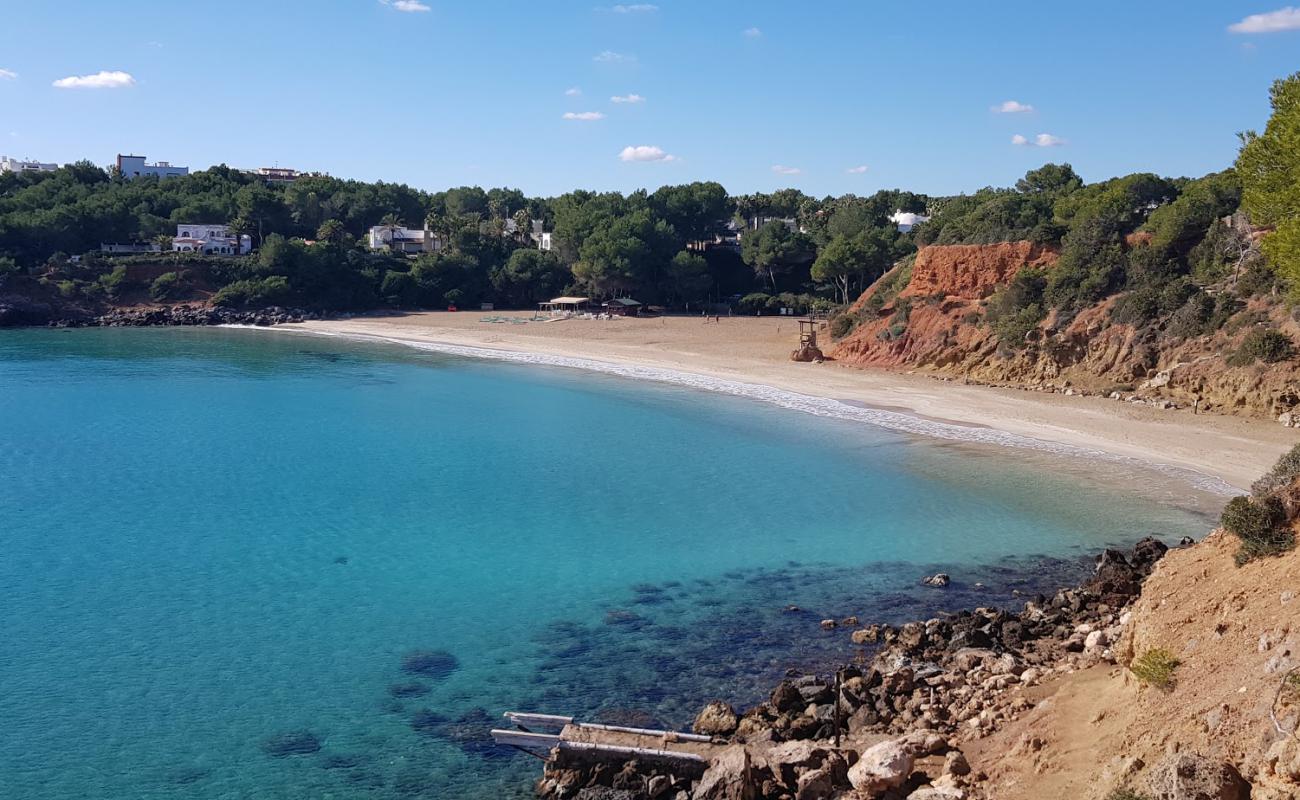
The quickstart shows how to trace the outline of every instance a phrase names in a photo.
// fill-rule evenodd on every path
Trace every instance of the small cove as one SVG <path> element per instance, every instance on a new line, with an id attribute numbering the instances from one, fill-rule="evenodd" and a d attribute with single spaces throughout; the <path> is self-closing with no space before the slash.
<path id="1" fill-rule="evenodd" d="M 11 625 L 0 647 L 0 710 L 11 723 L 0 749 L 0 772 L 18 796 L 44 798 L 99 796 L 454 797 L 526 796 L 534 762 L 483 747 L 481 729 L 509 707 L 684 725 L 701 702 L 716 696 L 751 703 L 787 668 L 817 669 L 852 654 L 845 633 L 817 629 L 822 616 L 901 620 L 940 609 L 1003 602 L 1073 579 L 1097 549 L 1154 533 L 1168 540 L 1203 534 L 1216 497 L 1129 464 L 1108 464 L 1103 482 L 1095 465 L 1053 453 L 946 442 L 686 386 L 537 365 L 485 361 L 376 343 L 226 330 L 8 331 L 0 341 L 1 590 L 9 600 Z M 402 655 L 421 648 L 451 652 L 458 668 L 436 680 L 402 672 Z M 321 738 L 320 753 L 272 759 L 261 750 L 265 738 L 302 728 Z M 921 590 L 915 579 L 939 568 L 954 574 L 951 591 Z"/>

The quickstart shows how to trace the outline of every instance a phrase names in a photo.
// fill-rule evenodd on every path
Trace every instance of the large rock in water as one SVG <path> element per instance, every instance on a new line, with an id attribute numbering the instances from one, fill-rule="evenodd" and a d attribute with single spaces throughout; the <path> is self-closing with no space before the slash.
<path id="1" fill-rule="evenodd" d="M 910 747 L 902 740 L 891 740 L 876 745 L 863 752 L 859 760 L 849 769 L 848 776 L 849 781 L 856 790 L 871 796 L 902 786 L 910 777 L 914 764 L 914 759 Z"/>
<path id="2" fill-rule="evenodd" d="M 735 732 L 739 722 L 736 712 L 729 704 L 719 700 L 712 701 L 697 715 L 692 726 L 693 733 L 711 736 L 727 736 Z"/>
<path id="3" fill-rule="evenodd" d="M 753 766 L 749 754 L 744 746 L 736 745 L 724 749 L 713 759 L 691 795 L 692 800 L 756 800 L 758 788 L 754 785 Z"/>

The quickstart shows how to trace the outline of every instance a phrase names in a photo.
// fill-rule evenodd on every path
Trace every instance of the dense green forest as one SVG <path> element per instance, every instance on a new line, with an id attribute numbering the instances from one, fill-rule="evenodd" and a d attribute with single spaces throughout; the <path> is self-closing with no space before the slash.
<path id="1" fill-rule="evenodd" d="M 1118 315 L 1139 319 L 1176 315 L 1188 331 L 1224 315 L 1227 299 L 1205 288 L 1230 278 L 1240 296 L 1300 283 L 1300 75 L 1273 87 L 1274 115 L 1263 134 L 1246 133 L 1237 167 L 1195 179 L 1136 174 L 1087 184 L 1068 164 L 1049 164 L 1027 173 L 1014 187 L 984 189 L 969 195 L 936 198 L 893 189 L 872 195 L 814 198 L 795 190 L 731 197 L 719 183 L 703 182 L 624 194 L 575 191 L 553 198 L 528 197 L 516 189 L 463 187 L 429 194 L 401 184 L 369 183 L 313 175 L 283 186 L 222 166 L 179 178 L 127 180 L 83 161 L 51 172 L 0 175 L 0 276 L 27 273 L 57 285 L 62 295 L 90 301 L 115 298 L 125 290 L 126 265 L 146 261 L 177 266 L 148 287 L 158 300 L 185 295 L 194 268 L 201 267 L 216 302 L 236 306 L 291 304 L 317 308 L 424 307 L 493 302 L 505 307 L 527 307 L 561 292 L 626 297 L 675 308 L 724 301 L 750 312 L 774 307 L 842 306 L 921 245 L 1030 240 L 1061 248 L 1060 264 L 1047 272 L 1027 271 L 995 299 L 989 318 L 1012 340 L 1052 309 L 1075 310 L 1117 292 L 1127 292 Z M 100 243 L 153 241 L 164 245 L 181 222 L 223 222 L 253 238 L 257 252 L 235 259 L 172 253 L 107 258 L 98 254 Z M 409 257 L 367 251 L 363 234 L 380 223 L 433 229 L 445 244 L 441 251 Z M 534 219 L 553 232 L 553 251 L 539 251 L 527 235 Z M 903 234 L 889 217 L 899 211 L 929 214 L 930 220 Z M 726 234 L 728 223 L 744 231 L 739 248 L 704 246 Z M 1259 248 L 1248 223 L 1276 227 Z"/>

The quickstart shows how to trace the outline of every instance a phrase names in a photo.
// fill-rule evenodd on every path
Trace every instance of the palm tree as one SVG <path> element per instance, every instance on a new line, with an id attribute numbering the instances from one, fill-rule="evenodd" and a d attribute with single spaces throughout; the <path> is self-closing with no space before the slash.
<path id="1" fill-rule="evenodd" d="M 381 219 L 379 225 L 389 232 L 388 245 L 391 251 L 393 248 L 393 241 L 396 235 L 396 231 L 400 230 L 404 227 L 400 218 L 396 213 L 391 212 L 384 215 Z"/>

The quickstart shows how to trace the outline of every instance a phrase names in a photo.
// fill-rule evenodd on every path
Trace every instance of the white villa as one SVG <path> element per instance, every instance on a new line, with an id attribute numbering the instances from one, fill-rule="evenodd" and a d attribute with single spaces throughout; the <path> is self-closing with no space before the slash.
<path id="1" fill-rule="evenodd" d="M 173 252 L 192 252 L 213 255 L 239 255 L 251 252 L 252 248 L 251 236 L 247 235 L 236 236 L 230 230 L 228 225 L 220 224 L 193 223 L 177 225 L 177 235 L 173 238 L 172 247 Z"/>
<path id="2" fill-rule="evenodd" d="M 930 216 L 909 212 L 898 211 L 890 217 L 890 221 L 894 222 L 900 232 L 908 232 L 915 226 L 930 220 Z"/>
<path id="3" fill-rule="evenodd" d="M 369 230 L 369 247 L 373 250 L 387 249 L 407 254 L 416 254 L 424 252 L 435 252 L 441 249 L 441 242 L 433 231 L 425 229 L 414 229 L 396 226 L 377 225 Z"/>
<path id="4" fill-rule="evenodd" d="M 8 156 L 0 156 L 0 173 L 13 172 L 13 173 L 34 172 L 45 172 L 57 170 L 57 164 L 14 159 Z"/>
<path id="5" fill-rule="evenodd" d="M 189 168 L 174 166 L 168 162 L 160 161 L 155 164 L 147 164 L 145 156 L 127 155 L 118 154 L 116 165 L 121 174 L 128 179 L 151 175 L 160 178 L 189 175 Z"/>

